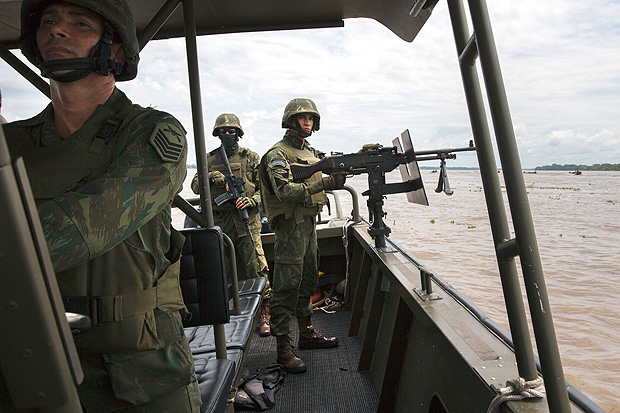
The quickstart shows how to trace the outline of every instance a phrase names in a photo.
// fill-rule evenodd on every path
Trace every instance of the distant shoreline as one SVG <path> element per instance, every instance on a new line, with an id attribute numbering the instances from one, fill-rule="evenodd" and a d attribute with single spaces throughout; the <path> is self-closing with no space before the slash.
<path id="1" fill-rule="evenodd" d="M 541 170 L 539 171 L 547 170 L 570 171 L 580 170 L 583 171 L 620 171 L 620 164 L 616 164 L 604 163 L 605 164 L 584 165 L 568 164 L 560 165 L 556 164 L 541 166 L 536 167 L 535 170 Z"/>

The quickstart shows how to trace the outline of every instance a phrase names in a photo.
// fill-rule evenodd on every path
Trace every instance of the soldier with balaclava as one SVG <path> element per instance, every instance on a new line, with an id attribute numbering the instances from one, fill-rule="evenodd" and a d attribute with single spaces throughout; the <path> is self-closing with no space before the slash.
<path id="1" fill-rule="evenodd" d="M 221 159 L 219 150 L 212 151 L 208 154 L 207 161 L 209 170 L 208 179 L 211 193 L 214 224 L 220 227 L 224 233 L 230 237 L 235 247 L 236 264 L 238 280 L 242 280 L 259 277 L 265 277 L 267 281 L 260 310 L 259 336 L 270 336 L 270 291 L 268 275 L 268 266 L 263 249 L 260 236 L 261 230 L 259 207 L 261 195 L 258 173 L 259 155 L 250 149 L 239 146 L 239 139 L 243 137 L 244 132 L 238 117 L 234 114 L 223 113 L 217 117 L 212 130 L 212 135 L 218 137 L 225 152 L 232 172 L 236 178 L 244 178 L 244 191 L 246 196 L 217 205 L 214 200 L 226 191 L 226 179 L 225 174 L 229 173 L 225 165 L 225 160 Z M 194 193 L 199 194 L 198 173 L 192 180 L 191 186 Z M 239 210 L 247 210 L 249 217 L 249 228 L 240 216 Z"/>

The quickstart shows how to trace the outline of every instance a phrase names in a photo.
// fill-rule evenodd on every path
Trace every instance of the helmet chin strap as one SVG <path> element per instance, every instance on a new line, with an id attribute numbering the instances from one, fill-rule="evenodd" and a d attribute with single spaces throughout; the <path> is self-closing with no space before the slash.
<path id="1" fill-rule="evenodd" d="M 104 32 L 100 40 L 91 50 L 88 58 L 82 58 L 60 59 L 40 63 L 41 75 L 62 83 L 71 82 L 84 78 L 93 72 L 98 73 L 103 76 L 107 76 L 110 71 L 116 75 L 122 73 L 122 63 L 110 59 L 111 49 L 114 33 L 114 29 L 112 25 L 105 21 Z M 57 71 L 65 71 L 69 69 L 69 73 L 56 74 Z"/>
<path id="2" fill-rule="evenodd" d="M 302 138 L 305 138 L 311 136 L 313 130 L 312 128 L 310 132 L 306 132 L 302 129 L 300 121 L 297 119 L 295 119 L 293 130 L 297 132 Z"/>

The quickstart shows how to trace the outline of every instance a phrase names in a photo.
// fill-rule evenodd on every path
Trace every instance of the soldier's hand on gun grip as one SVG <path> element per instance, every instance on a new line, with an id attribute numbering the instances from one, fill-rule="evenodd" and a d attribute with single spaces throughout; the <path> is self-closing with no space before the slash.
<path id="1" fill-rule="evenodd" d="M 241 197 L 236 200 L 236 207 L 239 209 L 243 209 L 256 207 L 257 205 L 256 201 L 254 199 L 247 197 Z"/>
<path id="2" fill-rule="evenodd" d="M 226 186 L 226 179 L 224 174 L 218 171 L 211 171 L 213 172 L 209 172 L 209 180 L 215 185 L 222 188 Z"/>
<path id="3" fill-rule="evenodd" d="M 376 144 L 366 144 L 357 152 L 360 153 L 365 152 L 373 150 L 378 150 L 382 148 L 384 146 L 376 142 Z"/>
<path id="4" fill-rule="evenodd" d="M 325 190 L 331 190 L 340 189 L 343 187 L 346 180 L 346 176 L 344 172 L 340 172 L 336 173 L 332 173 L 327 177 L 322 178 L 323 185 Z"/>

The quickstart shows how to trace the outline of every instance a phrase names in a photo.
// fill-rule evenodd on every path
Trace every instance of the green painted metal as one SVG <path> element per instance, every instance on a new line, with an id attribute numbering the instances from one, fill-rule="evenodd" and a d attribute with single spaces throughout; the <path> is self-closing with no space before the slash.
<path id="1" fill-rule="evenodd" d="M 469 0 L 469 6 L 474 30 L 492 118 L 500 156 L 521 265 L 537 347 L 540 358 L 549 407 L 553 411 L 569 411 L 569 400 L 560 356 L 536 237 L 511 118 L 493 34 L 485 0 Z"/>
<path id="2" fill-rule="evenodd" d="M 476 44 L 474 35 L 468 40 L 468 32 L 465 11 L 461 0 L 448 0 L 458 56 L 466 55 L 470 58 L 460 58 L 460 66 L 473 134 L 477 149 L 478 159 L 492 232 L 494 245 L 498 248 L 503 242 L 511 237 L 498 175 L 497 168 L 477 72 L 471 57 L 478 55 L 472 51 Z M 518 362 L 520 376 L 528 380 L 532 380 L 538 377 L 519 281 L 516 265 L 513 259 L 504 259 L 498 252 L 497 259 L 507 312 Z M 465 51 L 469 45 L 469 52 Z"/>

